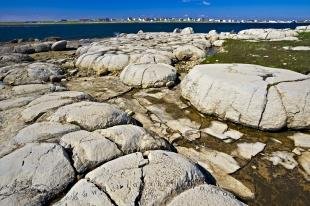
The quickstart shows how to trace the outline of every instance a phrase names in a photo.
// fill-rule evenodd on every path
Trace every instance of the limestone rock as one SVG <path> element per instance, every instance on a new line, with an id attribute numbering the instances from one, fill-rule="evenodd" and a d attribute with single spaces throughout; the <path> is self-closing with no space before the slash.
<path id="1" fill-rule="evenodd" d="M 3 75 L 3 81 L 5 84 L 14 85 L 34 84 L 38 84 L 48 82 L 50 81 L 50 77 L 52 76 L 56 78 L 60 79 L 64 76 L 63 75 L 62 69 L 57 66 L 53 64 L 47 63 L 35 62 L 37 63 L 27 64 L 18 64 L 1 68 L 0 73 L 0 75 Z M 6 70 L 6 72 L 2 74 L 1 73 L 5 70 Z"/>
<path id="2" fill-rule="evenodd" d="M 147 160 L 144 159 L 141 153 L 136 153 L 127 155 L 114 160 L 107 163 L 87 174 L 86 177 L 89 181 L 97 185 L 113 199 L 117 205 L 135 205 L 135 201 L 137 200 L 140 193 L 141 188 L 143 184 L 142 180 L 143 176 L 142 168 L 141 167 L 147 164 Z"/>
<path id="3" fill-rule="evenodd" d="M 183 29 L 182 29 L 180 33 L 184 35 L 194 34 L 192 33 L 194 33 L 194 31 L 192 27 L 187 27 Z"/>
<path id="4" fill-rule="evenodd" d="M 103 136 L 98 133 L 93 133 L 85 131 L 78 131 L 74 132 L 64 135 L 61 139 L 60 144 L 64 147 L 71 150 L 73 154 L 72 157 L 74 164 L 74 166 L 79 173 L 81 173 L 94 168 L 100 164 L 104 163 L 117 157 L 121 155 L 122 153 L 115 144 Z"/>
<path id="5" fill-rule="evenodd" d="M 191 70 L 181 83 L 182 96 L 190 101 L 193 106 L 203 113 L 217 116 L 222 119 L 229 120 L 241 124 L 265 130 L 279 130 L 285 127 L 296 129 L 305 129 L 310 127 L 310 96 L 306 94 L 310 93 L 310 80 L 309 76 L 304 75 L 287 70 L 264 67 L 255 65 L 239 64 L 211 64 L 207 65 L 200 65 Z"/>
<path id="6" fill-rule="evenodd" d="M 12 63 L 18 63 L 27 62 L 31 62 L 35 60 L 27 54 L 13 53 L 9 53 L 11 54 L 1 54 L 0 57 L 0 67 L 2 66 L 6 66 Z"/>
<path id="7" fill-rule="evenodd" d="M 106 194 L 99 189 L 92 183 L 86 180 L 87 179 L 83 179 L 79 181 L 78 181 L 62 199 L 53 205 L 56 206 L 65 206 L 69 205 L 78 206 L 90 205 L 103 206 L 114 206 L 114 205 L 110 200 Z"/>
<path id="8" fill-rule="evenodd" d="M 62 122 L 73 123 L 80 126 L 81 128 L 89 131 L 93 131 L 97 129 L 102 129 L 118 125 L 126 124 L 130 123 L 134 123 L 134 120 L 124 112 L 118 109 L 115 106 L 105 103 L 87 102 L 83 102 L 75 103 L 70 105 L 64 106 L 58 109 L 49 119 L 54 122 Z"/>
<path id="9" fill-rule="evenodd" d="M 234 155 L 249 160 L 253 157 L 255 156 L 262 151 L 263 151 L 266 145 L 266 144 L 259 142 L 255 142 L 257 143 L 243 143 L 237 144 L 237 146 L 238 148 L 234 151 L 233 152 Z"/>
<path id="10" fill-rule="evenodd" d="M 65 152 L 60 145 L 53 144 L 27 144 L 27 145 L 11 153 L 0 159 L 0 205 L 40 205 L 44 204 L 53 197 L 60 193 L 74 180 L 75 176 L 73 168 L 72 168 Z"/>
<path id="11" fill-rule="evenodd" d="M 156 64 L 161 63 L 171 65 L 172 63 L 171 59 L 168 56 L 160 54 L 151 54 L 145 53 L 147 54 L 141 54 L 131 55 L 130 60 L 131 63 L 134 64 Z"/>
<path id="12" fill-rule="evenodd" d="M 145 130 L 144 128 L 133 125 L 118 125 L 120 126 L 116 126 L 102 130 L 96 130 L 97 133 L 99 133 L 110 140 L 117 144 L 120 149 L 123 153 L 127 154 L 135 152 L 144 152 L 150 150 L 160 150 L 169 149 L 169 144 L 162 139 L 158 137 L 154 137 Z"/>
<path id="13" fill-rule="evenodd" d="M 276 151 L 278 152 L 274 152 L 265 158 L 273 163 L 273 165 L 276 165 L 280 164 L 281 165 L 287 169 L 291 170 L 295 168 L 298 164 L 296 160 L 294 158 L 295 155 L 292 153 L 284 151 Z"/>
<path id="14" fill-rule="evenodd" d="M 165 86 L 168 82 L 175 82 L 177 78 L 177 74 L 175 68 L 169 65 L 163 64 L 141 64 L 137 65 L 130 65 L 125 68 L 120 75 L 122 82 L 130 86 L 137 87 L 147 88 L 152 87 L 161 87 Z"/>
<path id="15" fill-rule="evenodd" d="M 16 107 L 20 107 L 26 105 L 33 100 L 34 100 L 34 97 L 30 96 L 26 97 L 20 97 L 4 100 L 0 101 L 0 111 L 6 110 Z"/>
<path id="16" fill-rule="evenodd" d="M 177 48 L 174 52 L 174 53 L 178 60 L 197 60 L 205 58 L 206 54 L 206 52 L 194 46 L 190 45 L 184 45 L 186 46 L 181 46 Z"/>
<path id="17" fill-rule="evenodd" d="M 99 101 L 103 101 L 108 100 L 126 93 L 130 91 L 132 88 L 128 86 L 121 82 L 121 81 L 118 77 L 110 76 L 105 76 L 101 77 L 93 77 L 77 78 L 79 79 L 69 81 L 66 85 L 66 86 L 69 90 L 76 91 L 81 91 L 86 93 L 90 95 L 94 98 Z"/>
<path id="18" fill-rule="evenodd" d="M 40 116 L 49 111 L 57 108 L 64 105 L 73 103 L 73 102 L 87 99 L 91 98 L 86 94 L 81 92 L 69 91 L 65 91 L 67 92 L 57 92 L 49 94 L 44 95 L 36 99 L 29 103 L 25 109 L 21 112 L 21 116 L 24 121 L 26 122 L 30 122 L 36 119 Z"/>
<path id="19" fill-rule="evenodd" d="M 217 184 L 220 187 L 233 193 L 237 196 L 241 198 L 246 200 L 254 198 L 254 193 L 242 183 L 238 180 L 228 174 L 235 171 L 240 168 L 237 162 L 231 157 L 223 153 L 211 150 L 203 150 L 199 152 L 193 149 L 186 148 L 182 147 L 177 147 L 178 152 L 183 155 L 187 157 L 193 161 L 197 163 L 206 170 L 212 174 L 216 180 Z M 218 154 L 221 157 L 217 157 Z"/>
<path id="20" fill-rule="evenodd" d="M 296 147 L 299 147 L 310 148 L 310 136 L 309 134 L 299 133 L 295 133 L 294 135 L 287 137 L 293 140 Z"/>
<path id="21" fill-rule="evenodd" d="M 238 200 L 231 194 L 215 186 L 206 184 L 203 184 L 187 190 L 174 198 L 168 205 L 169 206 L 193 206 L 191 205 L 200 206 L 210 205 L 232 206 L 244 206 L 245 204 Z"/>
<path id="22" fill-rule="evenodd" d="M 66 50 L 67 42 L 66 40 L 62 40 L 54 43 L 53 44 L 51 47 L 52 50 L 55 51 L 61 51 Z"/>
<path id="23" fill-rule="evenodd" d="M 144 167 L 143 166 L 144 185 L 143 190 L 141 196 L 140 205 L 153 205 L 164 204 L 175 194 L 182 191 L 201 183 L 204 183 L 206 180 L 204 176 L 197 166 L 181 155 L 175 153 L 162 151 L 158 150 L 159 151 L 151 151 L 148 155 L 149 164 Z"/>
<path id="24" fill-rule="evenodd" d="M 38 123 L 35 123 L 26 127 L 18 132 L 18 134 L 14 137 L 13 142 L 16 144 L 23 144 L 28 143 L 37 142 L 59 138 L 63 135 L 67 133 L 75 131 L 80 129 L 79 127 L 71 124 L 63 124 L 55 122 L 42 122 Z"/>
<path id="25" fill-rule="evenodd" d="M 225 41 L 223 40 L 218 40 L 213 42 L 213 46 L 218 47 L 222 47 Z"/>
<path id="26" fill-rule="evenodd" d="M 298 162 L 299 162 L 301 166 L 309 177 L 310 177 L 310 152 L 308 151 L 304 152 L 303 152 L 301 156 L 298 158 Z"/>

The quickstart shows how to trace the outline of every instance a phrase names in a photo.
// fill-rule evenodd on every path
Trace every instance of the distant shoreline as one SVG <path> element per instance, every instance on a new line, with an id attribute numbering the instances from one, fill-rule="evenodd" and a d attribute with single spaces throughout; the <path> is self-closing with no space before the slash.
<path id="1" fill-rule="evenodd" d="M 69 21 L 67 22 L 0 22 L 0 26 L 11 26 L 18 25 L 16 26 L 23 25 L 62 25 L 81 24 L 150 24 L 163 23 L 172 24 L 170 23 L 179 24 L 189 23 L 194 24 L 310 24 L 310 22 L 290 22 L 292 23 L 286 22 L 203 22 L 185 21 L 181 22 L 177 21 L 168 21 L 170 22 L 165 21 L 147 22 L 134 21 L 130 22 L 114 21 L 116 22 L 89 22 L 73 21 Z"/>

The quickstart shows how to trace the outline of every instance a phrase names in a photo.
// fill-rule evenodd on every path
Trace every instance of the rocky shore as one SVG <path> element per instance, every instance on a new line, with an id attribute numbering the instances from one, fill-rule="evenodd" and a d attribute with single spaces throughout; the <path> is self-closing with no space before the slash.
<path id="1" fill-rule="evenodd" d="M 172 32 L 124 34 L 111 38 L 68 41 L 55 37 L 30 41 L 17 40 L 0 44 L 0 205 L 169 205 L 173 206 L 188 205 L 243 205 L 284 204 L 303 205 L 309 202 L 310 158 L 310 76 L 287 70 L 246 64 L 202 64 L 206 56 L 216 52 L 225 52 L 222 46 L 226 39 L 239 39 L 247 41 L 298 41 L 299 32 L 310 32 L 310 25 L 293 30 L 259 29 L 244 30 L 236 34 L 211 31 L 207 34 L 195 33 L 192 28 L 176 29 Z"/>

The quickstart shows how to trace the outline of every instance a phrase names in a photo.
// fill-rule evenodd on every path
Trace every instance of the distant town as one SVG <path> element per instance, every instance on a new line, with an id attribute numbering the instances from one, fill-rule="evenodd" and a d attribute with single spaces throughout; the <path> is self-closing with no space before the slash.
<path id="1" fill-rule="evenodd" d="M 102 18 L 92 19 L 84 18 L 76 20 L 63 19 L 59 20 L 49 21 L 30 21 L 18 22 L 21 23 L 28 23 L 32 24 L 39 23 L 37 24 L 43 23 L 41 24 L 48 23 L 148 23 L 165 22 L 169 23 L 170 22 L 179 23 L 177 22 L 192 23 L 309 23 L 310 21 L 310 20 L 269 20 L 247 19 L 238 19 L 240 20 L 232 19 L 227 19 L 205 18 L 192 18 L 188 17 L 184 18 L 164 18 L 166 17 L 161 18 L 139 17 L 137 18 L 133 17 L 130 17 L 121 19 L 111 18 Z M 4 23 L 6 22 L 1 22 Z"/>

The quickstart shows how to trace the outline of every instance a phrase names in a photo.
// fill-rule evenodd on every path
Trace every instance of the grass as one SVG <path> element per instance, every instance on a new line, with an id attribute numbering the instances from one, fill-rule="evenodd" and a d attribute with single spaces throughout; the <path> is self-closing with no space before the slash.
<path id="1" fill-rule="evenodd" d="M 286 41 L 272 42 L 268 41 L 252 42 L 241 40 L 227 40 L 224 44 L 224 52 L 220 52 L 212 56 L 207 57 L 203 63 L 207 64 L 214 63 L 239 63 L 256 64 L 269 67 L 280 68 L 291 70 L 305 74 L 310 73 L 310 51 L 292 51 L 283 49 L 284 46 L 310 46 L 310 32 L 300 33 L 299 36 L 300 41 Z"/>

